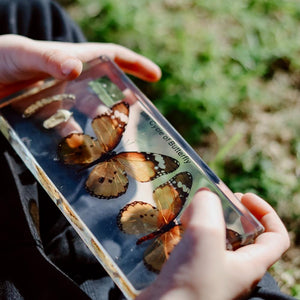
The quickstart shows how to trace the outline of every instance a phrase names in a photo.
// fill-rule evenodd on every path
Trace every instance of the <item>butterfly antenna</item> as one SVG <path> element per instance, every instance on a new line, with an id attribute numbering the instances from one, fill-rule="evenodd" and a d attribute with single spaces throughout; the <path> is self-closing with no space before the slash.
<path id="1" fill-rule="evenodd" d="M 130 145 L 128 146 L 135 144 L 135 141 L 131 139 L 127 138 L 129 139 L 123 141 L 123 144 L 127 146 Z"/>

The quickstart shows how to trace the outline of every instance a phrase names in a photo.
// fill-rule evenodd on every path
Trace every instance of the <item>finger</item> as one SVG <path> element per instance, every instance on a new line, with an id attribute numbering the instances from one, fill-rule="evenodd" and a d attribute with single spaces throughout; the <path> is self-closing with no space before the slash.
<path id="1" fill-rule="evenodd" d="M 223 212 L 220 200 L 217 195 L 213 193 L 206 190 L 199 190 L 195 195 L 192 202 L 184 213 L 181 219 L 183 224 L 186 228 L 186 235 L 191 236 L 193 240 L 199 241 L 200 245 L 199 245 L 203 250 L 208 249 L 225 249 L 225 223 L 224 219 Z"/>
<path id="2" fill-rule="evenodd" d="M 238 249 L 237 251 L 243 254 L 249 255 L 251 253 L 248 257 L 253 263 L 253 267 L 257 266 L 258 267 L 268 268 L 281 257 L 281 256 L 288 248 L 290 244 L 288 234 L 282 222 L 272 207 L 261 198 L 253 194 L 248 193 L 241 198 L 242 202 L 248 209 L 262 224 L 265 228 L 265 232 L 256 238 L 255 244 Z"/>
<path id="3" fill-rule="evenodd" d="M 255 194 L 249 193 L 246 194 L 241 197 L 241 201 L 256 218 L 265 226 L 266 232 L 286 233 L 286 230 L 281 220 L 275 211 L 271 206 L 271 205 Z"/>
<path id="4" fill-rule="evenodd" d="M 82 67 L 81 61 L 77 58 L 72 56 L 65 50 L 56 49 L 49 44 L 43 44 L 42 42 L 34 41 L 28 38 L 14 35 L 1 36 L 1 50 L 0 54 L 1 58 L 0 62 L 1 70 L 0 82 L 3 84 L 8 84 L 33 79 L 33 78 L 40 79 L 50 75 L 58 79 L 72 79 L 76 77 L 80 74 Z"/>
<path id="5" fill-rule="evenodd" d="M 243 193 L 238 192 L 233 194 L 237 197 L 237 199 L 241 201 L 241 199 L 243 195 Z"/>
<path id="6" fill-rule="evenodd" d="M 138 54 L 133 51 L 126 48 L 122 46 L 108 43 L 84 43 L 80 44 L 68 44 L 68 52 L 82 61 L 86 62 L 96 58 L 102 55 L 106 55 L 116 62 L 121 69 L 125 72 L 144 80 L 152 82 L 157 81 L 161 78 L 161 71 L 159 67 L 150 60 L 143 56 Z M 51 45 L 56 49 L 62 49 L 62 47 L 66 47 L 66 43 L 53 43 L 52 41 Z M 50 42 L 42 42 L 47 44 Z"/>
<path id="7" fill-rule="evenodd" d="M 68 80 L 74 79 L 79 76 L 82 70 L 82 63 L 80 59 L 74 56 L 69 54 L 66 50 L 62 50 L 54 49 L 51 46 L 42 48 L 40 47 L 39 42 L 33 41 L 34 47 L 30 48 L 30 52 L 25 63 L 20 62 L 20 67 L 22 67 L 26 70 L 38 73 L 39 72 L 48 74 L 52 76 L 57 79 Z"/>
<path id="8" fill-rule="evenodd" d="M 214 269 L 219 268 L 219 262 L 225 252 L 225 224 L 221 204 L 219 198 L 213 193 L 205 190 L 196 192 L 193 200 L 184 213 L 181 218 L 181 220 L 185 227 L 185 231 L 182 239 L 178 245 L 175 248 L 160 273 L 161 276 L 169 276 L 178 272 L 178 269 L 188 269 L 191 273 L 196 274 L 200 273 L 207 268 Z"/>
<path id="9" fill-rule="evenodd" d="M 249 215 L 248 213 L 246 215 L 242 215 L 241 214 L 240 219 L 244 232 L 247 234 L 251 234 L 258 231 L 256 222 L 249 222 Z M 239 192 L 238 192 L 234 194 L 236 198 L 237 198 L 240 202 L 244 194 Z"/>
<path id="10" fill-rule="evenodd" d="M 124 47 L 118 45 L 110 44 L 100 44 L 95 45 L 98 49 L 98 53 L 101 55 L 107 55 L 125 72 L 141 79 L 152 82 L 158 81 L 161 77 L 161 71 L 159 67 L 150 60 L 145 57 L 134 52 Z"/>
<path id="11" fill-rule="evenodd" d="M 124 53 L 122 51 L 118 52 L 117 52 L 114 60 L 124 72 L 130 74 L 146 81 L 154 82 L 159 80 L 161 77 L 161 71 L 159 67 L 151 62 L 151 61 L 142 56 L 135 54 L 131 53 L 127 53 L 123 56 Z"/>
<path id="12" fill-rule="evenodd" d="M 83 131 L 83 130 L 79 124 L 76 121 L 72 116 L 68 121 L 61 124 L 56 127 L 56 131 L 58 132 L 61 137 L 65 137 L 72 133 L 76 132 L 77 133 L 82 133 Z"/>

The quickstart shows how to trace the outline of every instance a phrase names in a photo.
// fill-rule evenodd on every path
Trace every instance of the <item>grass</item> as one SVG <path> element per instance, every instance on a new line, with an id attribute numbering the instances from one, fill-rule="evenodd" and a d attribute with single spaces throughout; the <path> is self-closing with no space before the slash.
<path id="1" fill-rule="evenodd" d="M 90 41 L 112 42 L 124 45 L 150 58 L 161 66 L 163 73 L 162 80 L 156 84 L 147 84 L 134 79 L 144 93 L 152 99 L 160 110 L 229 186 L 232 190 L 241 192 L 252 191 L 259 194 L 273 205 L 283 219 L 291 234 L 293 246 L 291 251 L 284 257 L 281 263 L 285 266 L 286 272 L 282 272 L 282 268 L 277 266 L 273 268 L 274 275 L 288 293 L 300 298 L 300 262 L 294 258 L 299 256 L 300 229 L 300 124 L 298 115 L 300 110 L 300 51 L 300 6 L 297 0 L 250 0 L 240 1 L 218 0 L 133 0 L 129 1 L 107 0 L 78 0 L 65 3 L 70 13 L 78 22 Z M 281 278 L 283 273 L 287 278 Z"/>

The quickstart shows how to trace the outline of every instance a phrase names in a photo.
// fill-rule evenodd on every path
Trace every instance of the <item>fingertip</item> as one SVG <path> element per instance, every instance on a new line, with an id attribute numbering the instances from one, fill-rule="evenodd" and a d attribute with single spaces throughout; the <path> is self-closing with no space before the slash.
<path id="1" fill-rule="evenodd" d="M 217 252 L 225 250 L 225 241 L 226 237 L 225 230 L 225 222 L 220 198 L 214 193 L 206 189 L 200 189 L 195 194 L 193 200 L 181 218 L 182 223 L 185 228 L 184 239 L 187 240 L 199 250 L 198 254 L 203 250 L 211 247 Z"/>
<path id="2" fill-rule="evenodd" d="M 48 74 L 53 77 L 60 80 L 69 80 L 74 79 L 79 76 L 82 70 L 82 63 L 80 59 L 71 55 L 64 50 L 53 48 L 48 46 L 48 44 L 43 44 L 45 48 L 43 52 L 37 53 L 36 69 Z M 37 51 L 37 49 L 34 50 Z"/>
<path id="3" fill-rule="evenodd" d="M 251 193 L 246 193 L 241 197 L 241 201 L 254 216 L 259 220 L 260 220 L 267 214 L 274 211 L 270 204 L 269 204 L 264 200 L 260 197 L 255 194 Z"/>
<path id="4" fill-rule="evenodd" d="M 162 72 L 160 68 L 160 67 L 155 64 L 153 64 L 152 66 L 152 70 L 148 75 L 148 79 L 146 79 L 150 82 L 156 82 L 160 80 L 162 76 Z"/>
<path id="5" fill-rule="evenodd" d="M 289 238 L 288 233 L 282 221 L 276 212 L 271 205 L 257 195 L 250 193 L 246 193 L 242 198 L 242 202 L 249 210 L 262 224 L 265 228 L 265 232 L 257 238 L 264 240 L 268 234 L 273 233 L 277 234 L 275 236 L 281 235 L 277 240 L 273 239 L 275 244 L 278 240 L 281 244 L 281 248 L 284 252 L 289 246 Z M 272 235 L 270 240 L 273 241 Z"/>
<path id="6" fill-rule="evenodd" d="M 126 48 L 126 55 L 121 55 L 119 54 L 115 55 L 114 60 L 119 67 L 126 73 L 130 74 L 143 80 L 150 82 L 156 82 L 160 80 L 162 73 L 160 67 L 146 57 L 139 55 L 131 51 L 129 53 Z M 123 51 L 125 49 L 121 48 Z"/>
<path id="7" fill-rule="evenodd" d="M 198 189 L 194 196 L 194 201 L 203 201 L 208 202 L 209 200 L 212 202 L 217 203 L 215 202 L 220 203 L 220 199 L 216 193 L 212 192 L 209 188 L 205 187 L 203 187 Z M 214 205 L 216 204 L 211 204 Z"/>
<path id="8" fill-rule="evenodd" d="M 67 79 L 74 79 L 78 77 L 82 71 L 82 63 L 79 59 L 70 57 L 72 58 L 70 58 L 66 59 L 61 65 L 60 67 L 62 75 L 63 76 Z"/>
<path id="9" fill-rule="evenodd" d="M 200 188 L 195 194 L 191 203 L 183 214 L 181 220 L 184 226 L 189 226 L 187 225 L 194 222 L 198 223 L 203 221 L 203 218 L 211 219 L 216 219 L 223 218 L 222 206 L 219 198 L 216 194 L 212 192 L 207 188 Z"/>
<path id="10" fill-rule="evenodd" d="M 238 193 L 234 193 L 234 194 L 238 199 L 240 202 L 242 197 L 243 197 L 243 193 L 237 192 Z"/>

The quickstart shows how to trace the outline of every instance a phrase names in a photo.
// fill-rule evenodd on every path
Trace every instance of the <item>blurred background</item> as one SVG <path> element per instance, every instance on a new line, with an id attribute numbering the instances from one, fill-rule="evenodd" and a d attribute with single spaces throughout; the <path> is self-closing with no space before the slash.
<path id="1" fill-rule="evenodd" d="M 108 42 L 120 44 L 148 57 L 160 66 L 163 74 L 160 82 L 152 84 L 132 79 L 200 155 L 234 192 L 256 192 L 265 199 L 276 209 L 289 231 L 292 242 L 292 246 L 282 259 L 272 267 L 271 272 L 276 278 L 283 291 L 300 299 L 300 116 L 300 2 L 296 0 L 246 0 L 242 1 L 220 0 L 129 0 L 60 0 L 60 4 L 64 6 L 73 19 L 79 24 L 89 41 Z"/>

